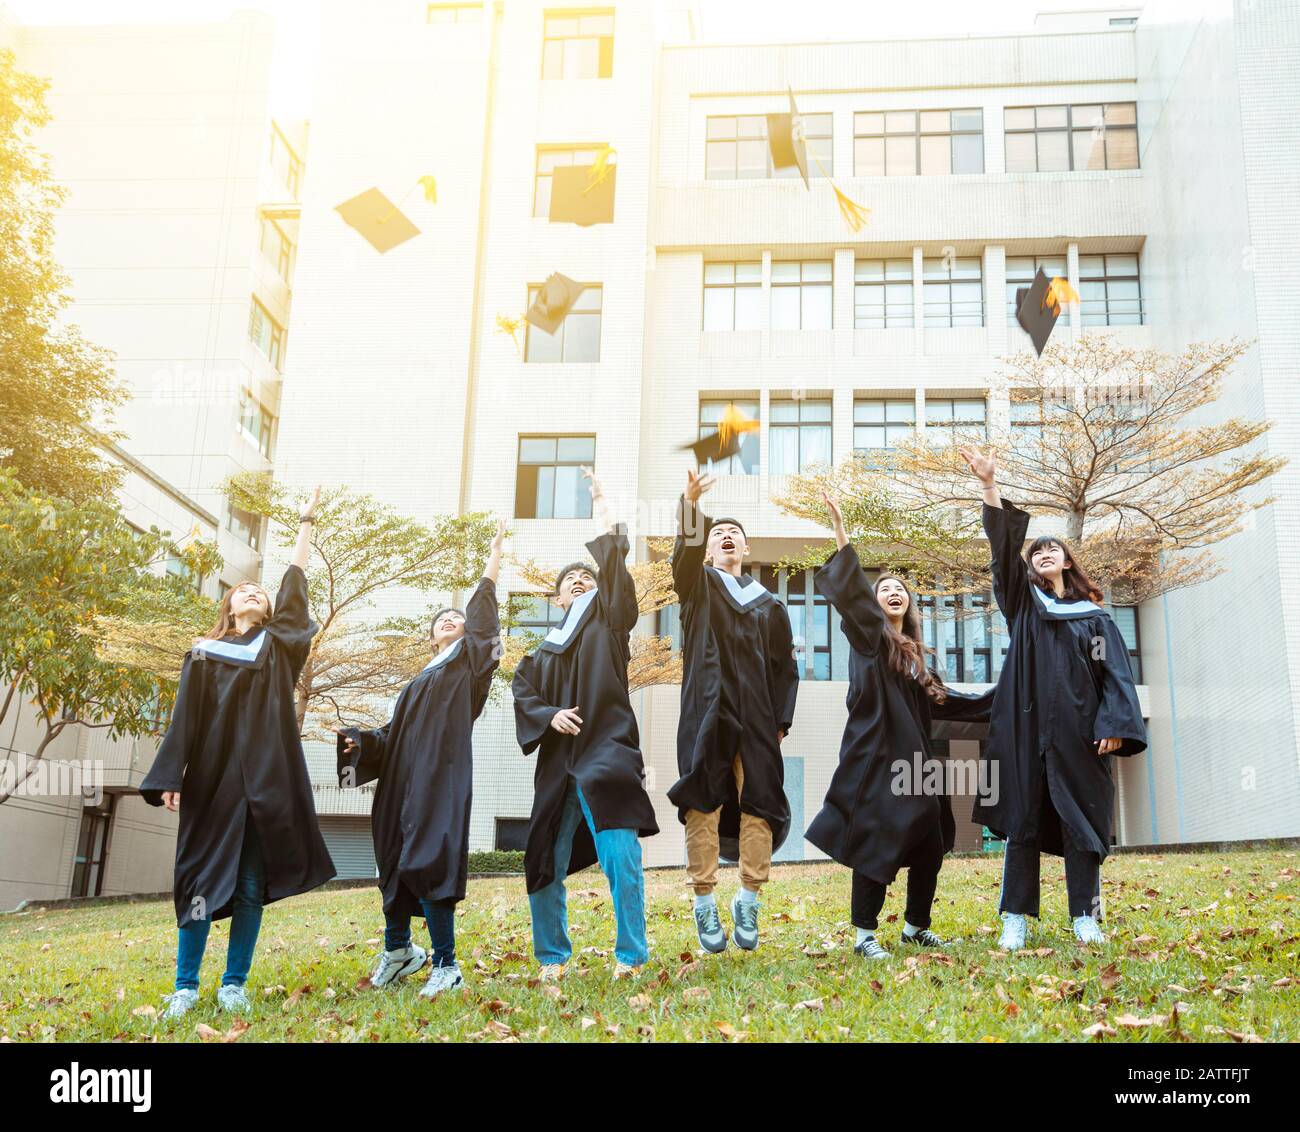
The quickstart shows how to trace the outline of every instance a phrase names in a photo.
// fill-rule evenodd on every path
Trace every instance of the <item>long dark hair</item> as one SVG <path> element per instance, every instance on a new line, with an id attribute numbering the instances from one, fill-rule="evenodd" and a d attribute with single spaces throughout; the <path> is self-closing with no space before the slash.
<path id="1" fill-rule="evenodd" d="M 1053 584 L 1033 567 L 1033 555 L 1038 551 L 1051 546 L 1059 547 L 1070 566 L 1062 570 L 1062 581 L 1065 598 L 1072 601 L 1088 601 L 1101 605 L 1104 600 L 1103 591 L 1089 576 L 1067 543 L 1053 536 L 1044 535 L 1034 539 L 1026 553 L 1026 562 L 1029 581 L 1052 596 L 1056 596 Z"/>
<path id="2" fill-rule="evenodd" d="M 894 574 L 884 573 L 877 578 L 873 586 L 873 596 L 877 597 L 880 584 L 887 580 L 897 581 L 904 589 L 908 598 L 908 606 L 903 618 L 902 631 L 896 630 L 887 614 L 884 618 L 884 639 L 886 664 L 901 675 L 914 679 L 930 699 L 938 703 L 946 701 L 946 689 L 940 676 L 928 666 L 927 659 L 933 652 L 924 644 L 920 616 L 915 597 L 905 579 Z"/>
<path id="3" fill-rule="evenodd" d="M 268 592 L 258 583 L 247 580 L 228 589 L 221 599 L 219 604 L 217 620 L 213 627 L 202 639 L 220 640 L 227 636 L 238 632 L 236 622 L 231 612 L 232 599 L 236 590 L 246 584 L 256 585 L 267 598 L 267 615 L 259 625 L 265 624 L 271 615 L 272 600 Z"/>

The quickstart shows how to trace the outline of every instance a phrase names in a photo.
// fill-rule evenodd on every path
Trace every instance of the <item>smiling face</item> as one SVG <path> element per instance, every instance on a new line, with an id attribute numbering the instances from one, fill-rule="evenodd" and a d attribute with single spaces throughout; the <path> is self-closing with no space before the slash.
<path id="1" fill-rule="evenodd" d="M 1064 547 L 1059 543 L 1052 541 L 1034 545 L 1030 553 L 1030 565 L 1044 578 L 1053 582 L 1061 577 L 1064 571 L 1072 566 Z"/>
<path id="2" fill-rule="evenodd" d="M 597 582 L 595 575 L 589 569 L 578 567 L 569 570 L 561 577 L 554 602 L 561 608 L 567 610 L 575 599 L 596 588 Z"/>
<path id="3" fill-rule="evenodd" d="M 709 531 L 706 547 L 706 560 L 717 569 L 732 573 L 738 573 L 744 558 L 749 552 L 746 536 L 742 528 L 737 524 L 725 521 L 714 524 Z"/>
<path id="4" fill-rule="evenodd" d="M 884 577 L 878 581 L 875 589 L 877 600 L 888 617 L 898 623 L 904 618 L 910 606 L 910 596 L 905 585 L 898 578 Z"/>
<path id="5" fill-rule="evenodd" d="M 258 624 L 268 620 L 271 614 L 271 603 L 269 595 L 261 586 L 253 582 L 245 582 L 231 589 L 229 596 L 229 610 L 232 619 L 246 619 Z"/>
<path id="6" fill-rule="evenodd" d="M 431 627 L 431 639 L 435 653 L 452 644 L 465 634 L 465 616 L 460 610 L 448 608 L 438 612 L 433 619 Z"/>

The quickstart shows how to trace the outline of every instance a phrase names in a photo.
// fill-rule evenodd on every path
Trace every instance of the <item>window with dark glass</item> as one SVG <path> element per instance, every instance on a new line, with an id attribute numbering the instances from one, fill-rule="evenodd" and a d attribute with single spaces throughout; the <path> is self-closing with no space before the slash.
<path id="1" fill-rule="evenodd" d="M 860 112 L 854 114 L 854 173 L 858 176 L 889 176 L 976 174 L 984 173 L 984 152 L 982 108 L 948 110 Z"/>
<path id="2" fill-rule="evenodd" d="M 228 504 L 226 527 L 229 531 L 255 551 L 260 550 L 261 542 L 262 518 Z"/>
<path id="3" fill-rule="evenodd" d="M 520 436 L 519 441 L 516 486 L 515 518 L 571 518 L 591 518 L 592 500 L 587 482 L 581 471 L 582 466 L 594 466 L 595 436 Z"/>
<path id="4" fill-rule="evenodd" d="M 107 793 L 98 806 L 83 806 L 74 860 L 74 868 L 70 891 L 71 897 L 94 897 L 102 894 L 104 873 L 106 869 L 112 821 L 117 795 Z"/>
<path id="5" fill-rule="evenodd" d="M 896 447 L 898 442 L 914 432 L 916 423 L 915 399 L 909 398 L 895 398 L 873 399 L 862 398 L 854 402 L 853 452 L 872 466 L 883 464 L 887 453 Z"/>
<path id="6" fill-rule="evenodd" d="M 496 817 L 495 823 L 494 850 L 501 852 L 521 852 L 526 849 L 528 832 L 530 822 L 529 818 L 508 818 Z"/>
<path id="7" fill-rule="evenodd" d="M 274 427 L 274 416 L 254 398 L 249 390 L 240 388 L 239 426 L 248 441 L 254 445 L 269 460 L 272 456 L 272 435 Z"/>
<path id="8" fill-rule="evenodd" d="M 760 446 L 758 430 L 752 430 L 740 434 L 738 441 L 740 447 L 738 452 L 720 461 L 706 461 L 700 468 L 716 475 L 756 475 L 758 470 Z M 759 400 L 720 399 L 716 400 L 701 400 L 699 404 L 698 438 L 703 439 L 714 434 L 728 409 L 735 410 L 751 420 L 759 420 Z"/>
<path id="9" fill-rule="evenodd" d="M 513 612 L 507 632 L 507 636 L 528 637 L 543 637 L 562 622 L 565 612 L 553 603 L 548 595 L 526 593 L 510 594 Z"/>
<path id="10" fill-rule="evenodd" d="M 786 603 L 795 649 L 795 657 L 800 679 L 831 680 L 832 647 L 830 607 L 824 598 L 815 591 L 812 571 L 793 571 L 768 565 L 753 567 L 753 572 L 767 589 Z"/>

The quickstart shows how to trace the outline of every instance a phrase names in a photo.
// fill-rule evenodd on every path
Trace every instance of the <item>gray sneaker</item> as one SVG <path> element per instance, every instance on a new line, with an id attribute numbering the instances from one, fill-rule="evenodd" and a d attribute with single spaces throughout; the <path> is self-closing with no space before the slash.
<path id="1" fill-rule="evenodd" d="M 955 943 L 961 943 L 959 939 L 947 940 L 939 936 L 928 928 L 920 930 L 910 936 L 905 932 L 900 935 L 900 943 L 925 948 L 946 948 Z"/>
<path id="2" fill-rule="evenodd" d="M 418 993 L 420 997 L 433 998 L 441 992 L 454 989 L 463 985 L 463 979 L 458 965 L 454 961 L 451 965 L 433 968 L 425 984 Z"/>
<path id="3" fill-rule="evenodd" d="M 1097 922 L 1092 916 L 1086 915 L 1073 918 L 1073 929 L 1077 940 L 1082 943 L 1105 943 L 1105 938 Z"/>
<path id="4" fill-rule="evenodd" d="M 376 988 L 383 988 L 402 979 L 419 970 L 424 966 L 427 956 L 426 951 L 415 944 L 399 950 L 382 952 L 370 977 L 371 985 Z"/>
<path id="5" fill-rule="evenodd" d="M 721 924 L 719 913 L 715 901 L 702 905 L 695 905 L 694 914 L 699 942 L 704 950 L 711 953 L 719 953 L 725 950 L 727 943 L 727 935 Z"/>
<path id="6" fill-rule="evenodd" d="M 758 933 L 758 901 L 742 901 L 739 890 L 731 903 L 731 912 L 733 919 L 733 939 L 737 946 L 746 950 L 753 950 L 757 948 L 759 940 Z"/>
<path id="7" fill-rule="evenodd" d="M 165 1019 L 177 1019 L 182 1017 L 192 1009 L 197 1002 L 198 996 L 197 991 L 188 988 L 175 991 L 163 998 L 164 1008 L 161 1016 Z"/>
<path id="8" fill-rule="evenodd" d="M 217 998 L 218 1004 L 223 1011 L 247 1013 L 252 1009 L 244 987 L 240 985 L 231 984 L 221 986 L 218 991 Z"/>
<path id="9" fill-rule="evenodd" d="M 890 959 L 890 954 L 878 941 L 875 936 L 871 936 L 855 946 L 854 953 L 863 958 L 871 960 L 886 960 Z"/>

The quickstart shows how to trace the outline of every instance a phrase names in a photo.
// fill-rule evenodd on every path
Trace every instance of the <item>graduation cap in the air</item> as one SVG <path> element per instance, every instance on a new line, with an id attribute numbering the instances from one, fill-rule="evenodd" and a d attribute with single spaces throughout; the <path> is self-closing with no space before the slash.
<path id="1" fill-rule="evenodd" d="M 731 405 L 725 409 L 715 432 L 693 443 L 682 446 L 682 450 L 691 449 L 700 465 L 710 461 L 718 462 L 726 459 L 740 451 L 742 437 L 744 433 L 757 430 L 760 424 Z"/>
<path id="2" fill-rule="evenodd" d="M 377 188 L 371 188 L 337 206 L 336 210 L 349 225 L 355 229 L 381 254 L 421 233 L 404 213 Z"/>
<path id="3" fill-rule="evenodd" d="M 1044 270 L 1040 267 L 1030 287 L 1018 289 L 1016 293 L 1017 321 L 1030 337 L 1036 352 L 1040 357 L 1059 317 L 1064 302 L 1077 301 L 1078 297 L 1065 278 L 1059 277 L 1048 278 Z"/>
<path id="4" fill-rule="evenodd" d="M 535 300 L 524 316 L 528 322 L 549 334 L 554 334 L 574 305 L 585 287 L 559 273 L 553 273 L 542 286 Z"/>
<path id="5" fill-rule="evenodd" d="M 548 218 L 551 223 L 568 222 L 583 226 L 613 222 L 617 164 L 609 160 L 614 154 L 613 148 L 607 146 L 600 150 L 595 161 L 589 166 L 557 166 L 552 173 L 550 206 Z"/>
<path id="6" fill-rule="evenodd" d="M 790 109 L 788 113 L 770 114 L 766 115 L 769 146 L 774 169 L 780 169 L 797 166 L 806 188 L 810 188 L 806 144 L 802 124 L 792 92 L 788 90 Z"/>

